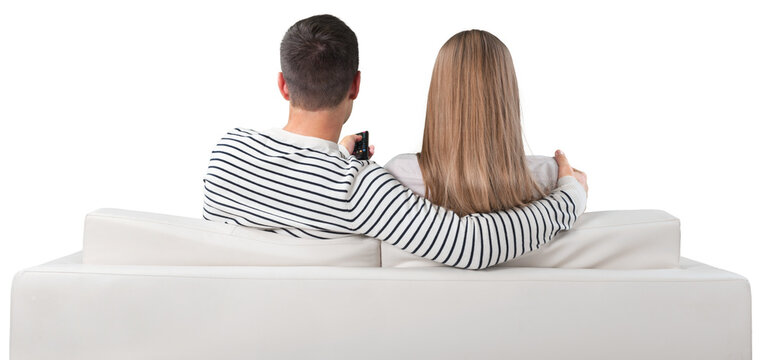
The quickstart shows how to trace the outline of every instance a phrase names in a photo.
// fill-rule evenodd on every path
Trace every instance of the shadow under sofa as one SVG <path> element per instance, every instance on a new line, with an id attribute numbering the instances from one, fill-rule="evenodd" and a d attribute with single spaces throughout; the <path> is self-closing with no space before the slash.
<path id="1" fill-rule="evenodd" d="M 572 229 L 562 233 L 544 247 L 496 267 L 475 271 L 446 267 L 369 238 L 355 237 L 326 241 L 294 239 L 247 228 L 189 218 L 117 209 L 99 209 L 86 216 L 83 251 L 21 271 L 14 277 L 11 306 L 11 359 L 447 359 L 751 359 L 751 318 L 750 285 L 745 277 L 679 256 L 680 232 L 678 219 L 660 210 L 630 210 L 584 213 Z"/>

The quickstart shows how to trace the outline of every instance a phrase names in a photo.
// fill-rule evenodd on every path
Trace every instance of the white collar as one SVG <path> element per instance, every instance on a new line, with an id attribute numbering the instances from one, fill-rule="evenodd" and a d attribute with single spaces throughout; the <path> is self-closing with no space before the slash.
<path id="1" fill-rule="evenodd" d="M 261 133 L 296 146 L 312 149 L 332 155 L 344 158 L 349 158 L 350 154 L 345 147 L 331 141 L 319 138 L 297 134 L 278 128 L 271 128 L 260 132 Z"/>

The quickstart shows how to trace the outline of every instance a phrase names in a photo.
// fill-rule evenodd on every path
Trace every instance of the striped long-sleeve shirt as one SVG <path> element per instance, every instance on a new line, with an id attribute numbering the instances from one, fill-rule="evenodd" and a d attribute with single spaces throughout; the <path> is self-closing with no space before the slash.
<path id="1" fill-rule="evenodd" d="M 354 159 L 344 147 L 326 140 L 294 134 L 280 129 L 259 132 L 251 129 L 236 128 L 228 132 L 213 149 L 204 183 L 204 219 L 252 227 L 303 238 L 326 239 L 358 234 L 374 237 L 417 255 L 451 266 L 468 269 L 482 269 L 514 258 L 538 248 L 552 240 L 559 231 L 569 229 L 586 207 L 586 192 L 572 176 L 559 178 L 558 187 L 546 197 L 521 207 L 491 213 L 460 216 L 417 195 L 402 185 L 382 167 L 372 161 Z"/>

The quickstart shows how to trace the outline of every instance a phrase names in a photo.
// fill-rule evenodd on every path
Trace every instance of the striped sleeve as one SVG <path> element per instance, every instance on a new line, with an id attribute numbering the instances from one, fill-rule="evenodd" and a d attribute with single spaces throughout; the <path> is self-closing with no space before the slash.
<path id="1" fill-rule="evenodd" d="M 416 255 L 450 266 L 467 269 L 483 269 L 514 258 L 538 248 L 552 240 L 559 231 L 570 229 L 585 207 L 586 195 L 582 186 L 571 175 L 559 179 L 558 187 L 547 196 L 522 207 L 491 213 L 460 216 L 413 193 L 382 167 L 373 162 L 341 157 L 293 145 L 250 130 L 235 129 L 227 134 L 213 150 L 204 180 L 204 219 L 248 226 L 297 237 L 326 239 L 353 234 L 362 234 L 377 238 Z"/>
<path id="2" fill-rule="evenodd" d="M 413 254 L 450 266 L 467 269 L 483 269 L 512 259 L 539 248 L 553 239 L 559 231 L 570 229 L 586 206 L 586 192 L 573 176 L 559 178 L 558 187 L 545 197 L 521 207 L 485 214 L 473 214 L 461 217 L 451 211 L 433 204 L 428 200 L 415 194 L 385 174 L 374 178 L 362 177 L 356 192 L 361 194 L 354 205 L 374 204 L 360 213 L 353 225 L 360 233 L 380 239 Z"/>

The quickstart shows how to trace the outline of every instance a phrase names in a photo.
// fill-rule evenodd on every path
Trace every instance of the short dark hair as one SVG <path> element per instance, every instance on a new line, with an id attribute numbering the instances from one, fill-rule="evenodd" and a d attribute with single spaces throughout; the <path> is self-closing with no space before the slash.
<path id="1" fill-rule="evenodd" d="M 334 107 L 344 100 L 358 70 L 358 45 L 356 35 L 343 21 L 332 15 L 316 15 L 297 22 L 288 29 L 281 42 L 280 49 L 281 70 L 289 90 L 292 105 L 309 110 L 315 110 Z"/>

